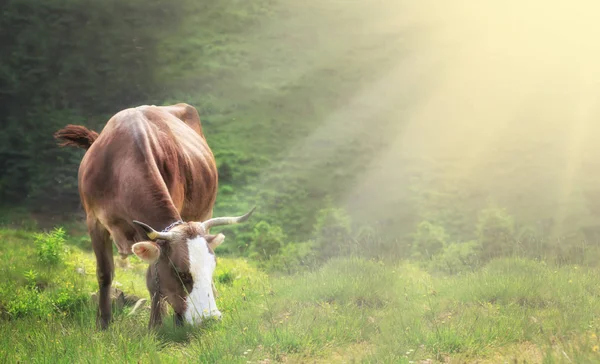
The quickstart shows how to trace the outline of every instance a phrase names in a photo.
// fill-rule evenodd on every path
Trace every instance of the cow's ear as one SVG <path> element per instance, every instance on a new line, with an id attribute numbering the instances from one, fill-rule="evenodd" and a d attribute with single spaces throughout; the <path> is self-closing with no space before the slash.
<path id="1" fill-rule="evenodd" d="M 206 235 L 205 238 L 209 246 L 213 251 L 224 241 L 225 237 L 222 233 L 220 233 L 216 235 Z"/>
<path id="2" fill-rule="evenodd" d="M 137 243 L 132 246 L 132 250 L 134 254 L 144 261 L 148 263 L 153 263 L 159 258 L 160 254 L 160 247 L 156 243 L 147 241 Z"/>

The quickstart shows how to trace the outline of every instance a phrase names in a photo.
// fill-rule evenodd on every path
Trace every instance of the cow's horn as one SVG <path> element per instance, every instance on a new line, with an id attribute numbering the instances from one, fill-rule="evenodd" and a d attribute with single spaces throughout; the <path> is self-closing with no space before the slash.
<path id="1" fill-rule="evenodd" d="M 156 231 L 151 227 L 146 224 L 136 220 L 133 220 L 133 223 L 143 228 L 147 235 L 149 239 L 153 240 L 162 239 L 168 241 L 172 240 L 173 233 L 169 232 L 158 232 Z"/>
<path id="2" fill-rule="evenodd" d="M 202 223 L 206 230 L 207 231 L 212 227 L 223 225 L 235 224 L 240 223 L 247 221 L 254 211 L 255 211 L 256 207 L 253 207 L 249 212 L 241 216 L 235 217 L 223 217 L 213 218 L 206 221 Z"/>

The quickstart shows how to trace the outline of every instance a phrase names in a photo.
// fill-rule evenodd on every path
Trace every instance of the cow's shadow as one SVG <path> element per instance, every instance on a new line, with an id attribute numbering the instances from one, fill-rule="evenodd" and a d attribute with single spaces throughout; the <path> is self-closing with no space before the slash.
<path id="1" fill-rule="evenodd" d="M 219 325 L 219 321 L 215 319 L 209 319 L 196 326 L 185 323 L 180 326 L 176 326 L 172 317 L 166 316 L 162 325 L 156 328 L 156 334 L 158 339 L 162 345 L 166 345 L 174 343 L 179 344 L 186 344 L 195 339 L 201 338 L 205 332 L 212 330 L 217 325 Z"/>

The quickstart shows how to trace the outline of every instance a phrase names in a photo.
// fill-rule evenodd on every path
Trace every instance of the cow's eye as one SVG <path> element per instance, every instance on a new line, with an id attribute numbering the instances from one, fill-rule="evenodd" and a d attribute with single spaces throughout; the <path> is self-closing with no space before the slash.
<path id="1" fill-rule="evenodd" d="M 180 278 L 183 284 L 189 284 L 193 283 L 191 274 L 188 272 L 180 272 L 179 274 L 179 278 Z"/>

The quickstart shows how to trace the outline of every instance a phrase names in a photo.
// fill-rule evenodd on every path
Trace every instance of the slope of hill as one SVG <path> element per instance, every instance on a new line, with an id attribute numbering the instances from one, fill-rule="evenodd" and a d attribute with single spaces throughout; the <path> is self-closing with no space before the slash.
<path id="1" fill-rule="evenodd" d="M 199 31 L 195 24 L 213 24 L 214 19 L 204 13 L 186 27 L 189 37 L 183 36 L 181 45 L 196 57 L 185 70 L 178 69 L 174 94 L 184 89 L 185 98 L 199 107 L 222 168 L 223 182 L 217 212 L 234 213 L 246 204 L 259 203 L 261 218 L 284 227 L 293 239 L 304 239 L 311 231 L 315 215 L 328 194 L 357 221 L 379 225 L 386 233 L 406 238 L 420 220 L 429 220 L 444 226 L 455 240 L 474 238 L 478 213 L 492 203 L 505 208 L 516 217 L 520 229 L 535 230 L 539 235 L 598 240 L 594 214 L 596 170 L 579 167 L 596 163 L 591 119 L 597 111 L 590 102 L 591 84 L 565 74 L 577 61 L 560 56 L 560 50 L 546 48 L 545 39 L 529 23 L 533 18 L 527 7 L 512 2 L 507 9 L 495 9 L 498 19 L 487 28 L 481 26 L 478 15 L 491 9 L 465 1 L 450 8 L 384 1 L 373 7 L 361 2 L 278 2 L 263 2 L 245 12 L 259 16 L 248 25 L 232 26 L 216 36 L 209 26 Z M 575 47 L 571 37 L 586 35 L 574 27 L 559 44 L 566 49 L 594 58 L 597 54 Z M 511 11 L 521 17 L 512 25 L 525 34 L 521 40 L 500 32 Z M 543 51 L 556 56 L 556 60 L 529 72 Z M 542 25 L 555 29 L 554 8 Z"/>
<path id="2" fill-rule="evenodd" d="M 156 1 L 147 10 L 146 19 L 160 19 L 170 25 L 159 32 L 151 27 L 127 28 L 138 21 L 134 13 L 121 11 L 113 18 L 96 15 L 82 31 L 82 40 L 93 37 L 94 22 L 115 21 L 115 33 L 106 33 L 107 38 L 135 32 L 133 48 L 123 45 L 124 64 L 111 63 L 116 80 L 137 62 L 149 65 L 139 73 L 131 73 L 132 82 L 149 81 L 127 89 L 134 95 L 126 99 L 87 84 L 65 83 L 59 77 L 43 95 L 61 95 L 47 104 L 27 111 L 25 124 L 12 115 L 0 149 L 0 166 L 5 172 L 0 181 L 3 199 L 12 207 L 25 201 L 54 217 L 56 206 L 77 204 L 75 176 L 81 153 L 57 150 L 49 136 L 54 129 L 71 121 L 97 127 L 120 108 L 145 103 L 189 102 L 198 108 L 210 143 L 217 156 L 221 178 L 216 214 L 236 214 L 258 204 L 257 218 L 283 227 L 290 240 L 300 241 L 309 238 L 318 212 L 329 196 L 350 213 L 356 223 L 377 225 L 385 235 L 406 240 L 423 219 L 442 225 L 456 242 L 474 238 L 479 211 L 493 203 L 508 210 L 520 228 L 555 237 L 568 236 L 597 242 L 597 154 L 593 136 L 598 128 L 592 121 L 598 110 L 592 99 L 597 74 L 592 67 L 598 53 L 576 39 L 584 39 L 595 23 L 575 10 L 564 12 L 550 7 L 545 18 L 538 19 L 529 7 L 513 1 L 502 9 L 467 0 L 448 6 L 382 0 L 375 5 L 361 1 L 312 1 L 264 0 L 249 2 L 226 0 L 216 2 L 182 2 L 166 10 Z M 60 89 L 75 85 L 93 91 L 88 98 L 71 98 Z M 79 60 L 80 47 L 65 55 L 70 65 L 88 62 L 89 54 Z M 69 20 L 64 18 L 48 26 L 58 40 Z M 557 24 L 562 16 L 580 23 L 560 33 Z M 107 65 L 90 63 L 89 77 L 105 72 Z M 49 120 L 35 134 L 28 134 L 41 114 Z M 40 48 L 45 60 L 59 44 L 49 43 Z M 482 14 L 495 13 L 493 22 L 481 24 Z M 547 34 L 562 34 L 556 44 L 547 42 Z M 26 45 L 28 32 L 22 31 L 20 41 Z M 99 109 L 90 114 L 85 105 L 93 105 Z M 25 45 L 8 49 L 25 52 Z"/>

